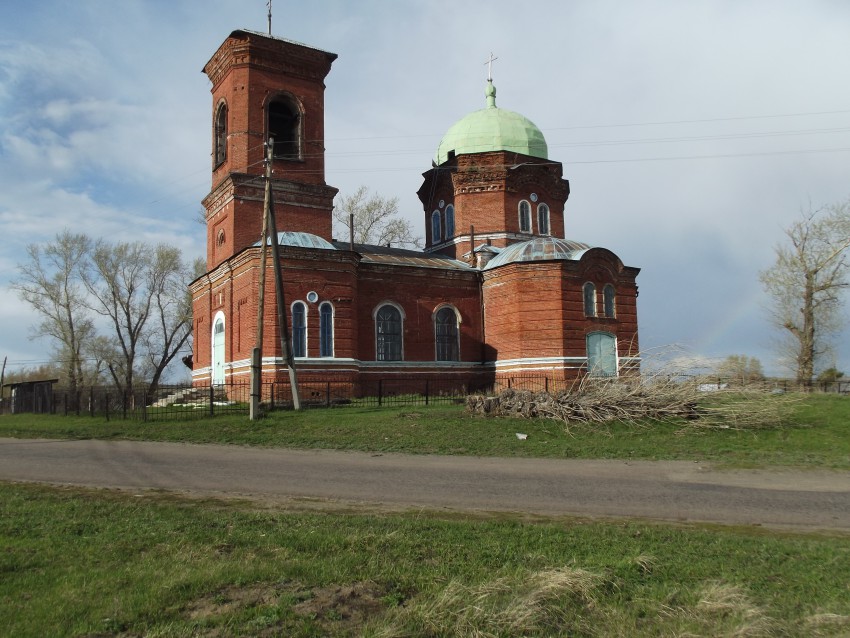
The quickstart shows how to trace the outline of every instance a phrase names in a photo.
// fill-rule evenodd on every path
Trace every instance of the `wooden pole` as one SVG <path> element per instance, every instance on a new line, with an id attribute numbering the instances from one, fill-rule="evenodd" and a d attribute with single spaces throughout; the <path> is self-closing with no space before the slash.
<path id="1" fill-rule="evenodd" d="M 256 332 L 256 340 L 251 359 L 251 399 L 249 407 L 249 420 L 256 420 L 260 418 L 260 404 L 262 385 L 262 356 L 264 332 L 264 317 L 265 283 L 268 248 L 268 222 L 271 197 L 271 160 L 267 158 L 265 174 L 266 181 L 264 203 L 264 213 L 262 222 L 260 268 L 258 287 L 258 308 Z"/>
<path id="2" fill-rule="evenodd" d="M 267 211 L 268 233 L 270 238 L 275 280 L 278 320 L 278 324 L 280 333 L 281 351 L 287 365 L 294 409 L 300 411 L 301 405 L 296 372 L 292 352 L 289 346 L 289 332 L 287 318 L 279 247 L 278 236 L 274 211 L 274 202 L 271 193 L 271 181 L 270 177 L 274 142 L 273 138 L 269 138 L 267 150 L 267 174 L 266 187 L 269 191 L 269 205 Z"/>
<path id="3" fill-rule="evenodd" d="M 5 376 L 5 370 L 7 362 L 7 356 L 5 356 L 3 362 L 2 371 L 0 371 L 0 413 L 2 413 L 2 410 L 5 406 L 5 396 L 4 384 Z"/>

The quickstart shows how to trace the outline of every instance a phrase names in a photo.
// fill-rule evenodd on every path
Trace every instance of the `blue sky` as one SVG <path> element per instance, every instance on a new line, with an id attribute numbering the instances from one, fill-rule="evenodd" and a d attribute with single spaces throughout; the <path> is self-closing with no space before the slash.
<path id="1" fill-rule="evenodd" d="M 841 0 L 756 1 L 507 1 L 275 0 L 273 33 L 339 54 L 326 83 L 327 182 L 348 194 L 363 184 L 387 196 L 399 196 L 403 214 L 425 227 L 416 193 L 443 133 L 461 116 L 484 106 L 485 63 L 491 51 L 499 58 L 492 66 L 499 106 L 523 113 L 544 131 L 552 158 L 562 162 L 572 190 L 566 211 L 567 237 L 611 249 L 629 265 L 641 267 L 639 309 L 642 346 L 649 349 L 675 344 L 707 358 L 741 353 L 759 357 L 768 371 L 779 372 L 757 273 L 772 263 L 772 249 L 800 209 L 850 199 L 850 37 L 850 4 Z M 4 3 L 0 9 L 0 294 L 0 357 L 8 355 L 11 369 L 46 361 L 50 343 L 26 338 L 36 318 L 8 287 L 28 243 L 48 241 L 63 228 L 118 240 L 166 241 L 180 246 L 187 258 L 203 255 L 205 233 L 196 220 L 210 183 L 211 87 L 200 69 L 227 35 L 236 28 L 266 30 L 266 0 L 77 0 Z M 838 342 L 837 364 L 850 373 L 850 351 L 845 336 Z"/>

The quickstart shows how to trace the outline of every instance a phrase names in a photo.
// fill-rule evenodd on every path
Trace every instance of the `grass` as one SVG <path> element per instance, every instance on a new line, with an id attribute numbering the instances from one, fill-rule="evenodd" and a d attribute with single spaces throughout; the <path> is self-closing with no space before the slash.
<path id="1" fill-rule="evenodd" d="M 812 395 L 794 406 L 786 427 L 760 430 L 702 429 L 689 422 L 645 423 L 638 427 L 622 424 L 588 429 L 574 426 L 569 433 L 557 421 L 469 417 L 462 406 L 394 407 L 351 407 L 275 413 L 254 423 L 243 417 L 226 416 L 191 421 L 151 422 L 121 421 L 82 417 L 19 415 L 0 418 L 0 436 L 31 438 L 82 438 L 147 440 L 250 445 L 299 448 L 320 448 L 420 454 L 474 455 L 478 456 L 668 460 L 672 459 L 702 461 L 740 467 L 784 466 L 850 469 L 850 398 L 836 395 Z M 528 434 L 527 440 L 518 440 L 516 432 Z"/>
<path id="2" fill-rule="evenodd" d="M 751 529 L 598 522 L 568 519 L 541 522 L 406 515 L 363 516 L 358 514 L 265 510 L 239 502 L 197 502 L 157 493 L 140 494 L 0 484 L 0 636 L 513 636 L 654 636 L 658 635 L 813 636 L 848 635 L 850 625 L 850 537 L 767 533 Z"/>

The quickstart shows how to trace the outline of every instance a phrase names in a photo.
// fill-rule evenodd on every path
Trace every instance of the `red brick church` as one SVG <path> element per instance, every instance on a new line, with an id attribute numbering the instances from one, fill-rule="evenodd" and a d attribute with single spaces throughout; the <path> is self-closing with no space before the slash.
<path id="1" fill-rule="evenodd" d="M 425 250 L 337 242 L 332 236 L 332 207 L 337 190 L 326 183 L 324 163 L 324 81 L 337 55 L 266 34 L 238 29 L 230 34 L 203 69 L 212 82 L 212 190 L 204 200 L 207 229 L 207 273 L 191 284 L 194 319 L 194 383 L 248 381 L 256 335 L 264 191 L 264 141 L 274 137 L 272 186 L 293 355 L 298 374 L 362 382 L 382 378 L 435 379 L 473 385 L 509 376 L 535 376 L 564 381 L 586 373 L 612 376 L 638 364 L 637 268 L 625 266 L 612 251 L 565 238 L 565 206 L 570 190 L 559 162 L 550 159 L 542 131 L 522 115 L 496 106 L 496 87 L 487 80 L 484 108 L 468 114 L 447 130 L 417 192 L 424 211 Z M 275 286 L 266 284 L 262 372 L 264 381 L 285 381 L 287 373 L 275 311 Z"/>

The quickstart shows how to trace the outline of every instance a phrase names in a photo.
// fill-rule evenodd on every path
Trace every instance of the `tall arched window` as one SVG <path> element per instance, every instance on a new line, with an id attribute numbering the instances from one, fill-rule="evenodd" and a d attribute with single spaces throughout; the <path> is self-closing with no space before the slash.
<path id="1" fill-rule="evenodd" d="M 538 233 L 542 235 L 550 235 L 549 212 L 549 208 L 547 204 L 540 204 L 537 211 L 538 217 Z"/>
<path id="2" fill-rule="evenodd" d="M 436 314 L 435 319 L 435 327 L 436 361 L 459 361 L 458 324 L 457 316 L 453 307 L 442 307 Z"/>
<path id="3" fill-rule="evenodd" d="M 376 361 L 402 361 L 402 315 L 398 308 L 388 303 L 379 308 L 375 316 L 376 328 Z"/>
<path id="4" fill-rule="evenodd" d="M 307 357 L 307 336 L 306 313 L 306 305 L 302 302 L 295 302 L 292 306 L 292 355 L 295 357 Z"/>
<path id="5" fill-rule="evenodd" d="M 320 315 L 320 357 L 334 357 L 334 336 L 333 313 L 333 307 L 329 302 L 325 302 L 320 305 L 319 313 Z"/>
<path id="6" fill-rule="evenodd" d="M 584 312 L 585 316 L 592 317 L 596 317 L 596 292 L 595 285 L 590 282 L 586 282 L 583 287 Z"/>
<path id="7" fill-rule="evenodd" d="M 441 235 L 441 226 L 440 213 L 438 210 L 434 210 L 431 216 L 432 235 L 431 242 L 432 244 L 436 244 L 440 242 L 442 238 Z"/>
<path id="8" fill-rule="evenodd" d="M 299 159 L 301 154 L 300 133 L 301 126 L 299 110 L 293 102 L 284 96 L 279 96 L 270 102 L 268 106 L 268 136 L 274 139 L 274 147 L 273 154 L 275 159 Z"/>
<path id="9" fill-rule="evenodd" d="M 531 233 L 531 208 L 528 201 L 522 200 L 519 204 L 519 224 L 520 232 L 527 233 Z"/>
<path id="10" fill-rule="evenodd" d="M 616 314 L 615 299 L 615 290 L 614 286 L 610 284 L 606 284 L 603 289 L 603 301 L 605 318 L 615 318 Z"/>
<path id="11" fill-rule="evenodd" d="M 214 161 L 216 167 L 220 165 L 226 160 L 227 152 L 227 105 L 223 101 L 218 108 L 214 120 Z"/>
<path id="12" fill-rule="evenodd" d="M 450 204 L 445 208 L 445 239 L 450 239 L 454 237 L 455 231 L 455 225 L 454 206 Z"/>

